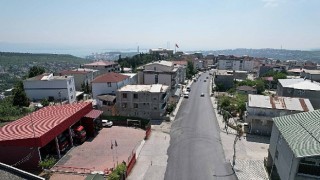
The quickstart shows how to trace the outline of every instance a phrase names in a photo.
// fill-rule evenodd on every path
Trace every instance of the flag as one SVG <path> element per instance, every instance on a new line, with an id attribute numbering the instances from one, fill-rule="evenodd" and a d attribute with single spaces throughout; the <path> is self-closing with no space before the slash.
<path id="1" fill-rule="evenodd" d="M 111 149 L 113 149 L 113 144 L 111 140 Z"/>
<path id="2" fill-rule="evenodd" d="M 178 48 L 180 47 L 176 44 L 174 45 Z"/>
<path id="3" fill-rule="evenodd" d="M 115 139 L 115 145 L 117 148 L 118 144 L 117 146 L 117 141 Z"/>

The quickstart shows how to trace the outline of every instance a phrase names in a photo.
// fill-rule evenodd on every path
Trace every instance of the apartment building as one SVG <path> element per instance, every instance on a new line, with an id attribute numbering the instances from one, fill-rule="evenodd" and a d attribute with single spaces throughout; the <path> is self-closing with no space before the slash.
<path id="1" fill-rule="evenodd" d="M 121 68 L 120 70 L 120 65 L 117 63 L 113 61 L 96 61 L 96 62 L 85 64 L 82 66 L 85 68 L 97 70 L 99 70 L 99 74 L 102 74 L 110 72 L 120 72 Z"/>
<path id="2" fill-rule="evenodd" d="M 278 179 L 287 180 L 313 180 L 320 179 L 320 147 L 319 138 L 320 140 L 319 128 L 320 110 L 279 117 L 273 119 L 274 123 L 271 136 L 269 148 L 268 150 L 267 167 L 272 170 L 272 177 L 278 177 Z"/>
<path id="3" fill-rule="evenodd" d="M 116 94 L 116 100 L 117 98 L 116 105 L 117 111 L 120 115 L 125 116 L 129 116 L 145 118 L 150 119 L 163 119 L 165 115 L 167 104 L 168 98 L 170 94 L 169 90 L 169 86 L 158 84 L 153 84 L 151 85 L 127 85 L 118 90 Z"/>
<path id="4" fill-rule="evenodd" d="M 97 77 L 99 72 L 98 70 L 82 68 L 77 68 L 79 69 L 69 70 L 62 71 L 58 74 L 61 76 L 65 76 L 65 75 L 69 76 L 73 76 L 74 78 L 75 83 L 75 87 L 77 91 L 82 91 L 82 87 L 87 84 L 90 85 L 93 79 Z"/>
<path id="5" fill-rule="evenodd" d="M 76 101 L 76 94 L 74 77 L 72 76 L 53 76 L 53 74 L 49 73 L 44 73 L 44 74 L 31 78 L 27 79 L 23 81 L 24 89 L 28 98 L 33 101 L 38 101 L 43 99 L 47 99 L 50 101 L 67 101 L 68 103 L 72 103 Z"/>
<path id="6" fill-rule="evenodd" d="M 305 98 L 309 99 L 315 109 L 319 109 L 320 107 L 320 84 L 316 82 L 309 80 L 301 78 L 297 78 L 299 79 L 279 79 L 278 81 L 277 88 L 277 92 L 276 92 L 278 96 L 294 97 L 298 97 Z"/>
<path id="7" fill-rule="evenodd" d="M 166 57 L 172 56 L 174 52 L 172 49 L 158 48 L 154 48 L 156 49 L 149 49 L 149 54 L 158 55 L 160 55 Z"/>
<path id="8" fill-rule="evenodd" d="M 229 70 L 242 71 L 246 71 L 253 72 L 254 70 L 254 62 L 252 58 L 245 56 L 241 57 L 229 56 L 217 56 L 219 57 L 218 62 L 218 69 L 221 70 Z"/>
<path id="9" fill-rule="evenodd" d="M 165 61 L 161 60 L 163 61 L 156 61 L 145 65 L 138 68 L 138 84 L 144 84 L 148 85 L 155 84 L 161 84 L 169 86 L 169 88 L 172 92 L 173 95 L 175 92 L 179 83 L 183 83 L 185 79 L 186 67 L 187 66 L 173 65 L 175 64 L 171 61 Z"/>
<path id="10" fill-rule="evenodd" d="M 92 95 L 94 99 L 96 99 L 98 95 L 108 94 L 112 94 L 115 95 L 117 90 L 124 86 L 128 84 L 130 84 L 131 80 L 130 81 L 130 76 L 125 75 L 117 73 L 111 72 L 110 73 L 106 73 L 99 76 L 92 81 Z"/>
<path id="11" fill-rule="evenodd" d="M 244 116 L 245 122 L 247 122 L 249 126 L 249 133 L 253 134 L 270 136 L 271 134 L 273 123 L 273 119 L 271 118 L 277 117 L 304 112 L 313 111 L 313 107 L 308 99 L 299 98 L 283 97 L 276 96 L 274 97 L 270 96 L 258 95 L 248 94 L 248 101 L 246 104 L 246 112 Z"/>

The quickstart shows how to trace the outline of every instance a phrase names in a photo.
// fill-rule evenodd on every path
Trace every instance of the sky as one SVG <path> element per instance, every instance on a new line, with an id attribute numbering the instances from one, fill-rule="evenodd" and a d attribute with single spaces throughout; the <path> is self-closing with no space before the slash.
<path id="1" fill-rule="evenodd" d="M 134 49 L 138 46 L 142 49 L 156 48 L 160 47 L 173 49 L 176 43 L 180 50 L 210 50 L 244 48 L 252 48 L 256 49 L 265 48 L 310 50 L 320 48 L 320 0 L 160 0 L 38 0 L 0 0 L 0 51 L 38 51 L 45 52 L 80 51 L 88 53 L 106 50 L 127 49 Z"/>

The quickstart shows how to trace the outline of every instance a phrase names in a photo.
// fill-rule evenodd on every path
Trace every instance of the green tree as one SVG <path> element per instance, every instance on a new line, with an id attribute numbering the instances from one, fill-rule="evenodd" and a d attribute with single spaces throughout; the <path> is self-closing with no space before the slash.
<path id="1" fill-rule="evenodd" d="M 50 103 L 48 100 L 48 99 L 45 98 L 41 100 L 41 103 L 43 106 L 44 107 L 48 106 Z"/>
<path id="2" fill-rule="evenodd" d="M 196 71 L 192 62 L 193 61 L 189 61 L 187 62 L 186 75 L 187 79 L 191 79 L 192 77 L 193 76 L 198 72 Z"/>
<path id="3" fill-rule="evenodd" d="M 28 74 L 28 78 L 31 78 L 42 74 L 45 73 L 45 69 L 42 67 L 36 66 L 32 66 L 34 67 L 31 67 Z"/>
<path id="4" fill-rule="evenodd" d="M 124 177 L 124 175 L 126 171 L 126 164 L 124 163 L 120 163 L 122 164 L 119 164 L 116 168 L 108 177 L 109 180 L 120 180 L 123 175 Z"/>
<path id="5" fill-rule="evenodd" d="M 22 81 L 18 81 L 16 85 L 13 90 L 13 105 L 16 106 L 22 107 L 23 106 L 29 106 L 30 102 L 29 104 L 29 99 L 28 99 L 24 90 L 23 83 Z"/>

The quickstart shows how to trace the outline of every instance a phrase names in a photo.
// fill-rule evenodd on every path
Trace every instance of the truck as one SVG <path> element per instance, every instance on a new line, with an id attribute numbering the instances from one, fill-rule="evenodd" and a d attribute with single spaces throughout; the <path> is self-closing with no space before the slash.
<path id="1" fill-rule="evenodd" d="M 79 144 L 82 144 L 86 139 L 86 132 L 83 126 L 81 125 L 77 126 L 73 129 L 73 137 L 75 142 Z"/>

